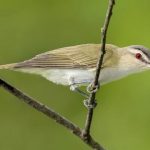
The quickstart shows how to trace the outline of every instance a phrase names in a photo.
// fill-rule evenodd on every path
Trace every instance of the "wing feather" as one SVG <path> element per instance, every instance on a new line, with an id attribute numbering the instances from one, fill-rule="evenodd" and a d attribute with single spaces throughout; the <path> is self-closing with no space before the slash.
<path id="1" fill-rule="evenodd" d="M 59 68 L 61 69 L 66 68 L 64 69 L 78 68 L 82 69 L 93 68 L 96 66 L 97 61 L 100 51 L 100 44 L 82 44 L 84 45 L 80 45 L 62 48 L 46 52 L 36 56 L 33 58 L 17 64 L 15 67 L 16 68 Z M 108 53 L 104 59 L 104 61 L 112 56 L 112 52 L 110 49 L 114 45 L 106 45 L 106 52 L 108 49 Z M 114 48 L 116 47 L 115 45 Z"/>

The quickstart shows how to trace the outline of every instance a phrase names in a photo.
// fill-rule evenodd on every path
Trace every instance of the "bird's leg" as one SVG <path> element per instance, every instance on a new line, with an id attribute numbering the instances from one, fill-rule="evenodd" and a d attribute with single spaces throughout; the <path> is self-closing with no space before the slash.
<path id="1" fill-rule="evenodd" d="M 74 84 L 70 85 L 70 90 L 73 91 L 77 92 L 86 98 L 88 99 L 83 100 L 83 103 L 85 107 L 89 109 L 90 108 L 95 108 L 97 104 L 96 101 L 96 99 L 93 105 L 89 104 L 89 95 L 78 88 L 78 86 Z"/>
<path id="2" fill-rule="evenodd" d="M 69 81 L 70 79 L 70 90 L 73 91 L 77 92 L 78 93 L 87 98 L 89 97 L 89 95 L 81 90 L 79 89 L 79 85 L 83 84 L 83 82 L 78 83 L 80 82 L 75 82 L 74 78 L 72 77 L 70 77 Z"/>
<path id="3" fill-rule="evenodd" d="M 83 96 L 87 98 L 83 101 L 85 107 L 89 109 L 90 108 L 94 108 L 97 106 L 96 99 L 93 104 L 90 104 L 89 101 L 89 94 L 86 93 L 81 90 L 80 90 L 78 85 L 81 84 L 88 83 L 86 82 L 82 82 L 78 83 L 74 82 L 73 78 L 69 81 L 71 81 L 70 84 L 70 90 L 73 91 L 77 92 Z M 98 87 L 94 89 L 94 91 L 91 90 L 92 84 L 92 83 L 86 88 L 89 88 L 89 91 L 87 90 L 89 93 L 96 92 L 97 89 L 98 91 Z"/>
<path id="4" fill-rule="evenodd" d="M 96 99 L 92 105 L 90 104 L 89 103 L 89 94 L 86 93 L 79 89 L 77 85 L 73 84 L 71 85 L 70 86 L 70 90 L 73 91 L 77 92 L 86 98 L 84 101 L 83 99 L 83 103 L 85 107 L 89 109 L 90 108 L 95 108 L 97 105 Z"/>
<path id="5" fill-rule="evenodd" d="M 76 84 L 72 84 L 71 86 L 70 84 L 70 90 L 78 93 L 87 98 L 89 97 L 89 95 L 81 90 L 80 90 Z"/>

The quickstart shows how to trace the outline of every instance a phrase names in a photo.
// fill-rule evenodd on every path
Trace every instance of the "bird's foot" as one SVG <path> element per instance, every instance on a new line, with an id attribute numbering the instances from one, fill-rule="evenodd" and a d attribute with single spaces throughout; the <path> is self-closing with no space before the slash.
<path id="1" fill-rule="evenodd" d="M 99 88 L 99 84 L 95 86 L 93 86 L 93 83 L 90 83 L 87 87 L 86 89 L 88 93 L 96 93 L 97 92 Z"/>
<path id="2" fill-rule="evenodd" d="M 89 99 L 87 99 L 83 101 L 84 105 L 87 109 L 92 109 L 96 107 L 97 105 L 97 103 L 95 99 L 93 104 L 92 105 L 89 101 Z"/>

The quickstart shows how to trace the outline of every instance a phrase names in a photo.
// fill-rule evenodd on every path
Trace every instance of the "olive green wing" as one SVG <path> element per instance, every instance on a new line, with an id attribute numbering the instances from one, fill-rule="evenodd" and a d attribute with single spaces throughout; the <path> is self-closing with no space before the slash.
<path id="1" fill-rule="evenodd" d="M 82 44 L 84 45 L 80 45 L 62 48 L 46 52 L 36 56 L 33 58 L 29 60 L 16 64 L 14 68 L 52 68 L 67 69 L 76 68 L 81 69 L 94 68 L 96 65 L 100 50 L 100 44 Z M 107 54 L 104 59 L 104 61 L 111 57 L 112 53 L 111 48 L 112 45 L 107 45 L 106 47 L 106 51 L 108 50 Z"/>

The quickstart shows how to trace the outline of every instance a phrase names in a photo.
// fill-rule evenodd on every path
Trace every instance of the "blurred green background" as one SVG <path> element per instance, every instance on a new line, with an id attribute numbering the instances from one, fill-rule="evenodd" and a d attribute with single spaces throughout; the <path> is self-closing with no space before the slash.
<path id="1" fill-rule="evenodd" d="M 107 0 L 42 0 L 0 0 L 0 64 L 15 62 L 21 61 L 30 58 L 39 53 L 61 47 L 86 43 L 100 43 L 100 29 L 103 23 L 107 6 Z M 113 150 L 149 150 L 150 148 L 150 76 L 150 71 L 132 75 L 119 81 L 113 82 L 107 85 L 103 86 L 97 96 L 98 101 L 98 105 L 96 109 L 92 126 L 92 134 L 106 149 Z M 61 149 L 66 150 L 68 149 L 73 150 L 90 150 L 90 148 L 64 128 L 40 113 L 27 106 L 16 98 L 2 89 L 0 89 L 0 150 L 57 150 Z M 69 91 L 69 88 L 53 84 L 39 76 L 10 71 L 4 71 L 0 70 L 0 78 L 4 79 L 28 94 L 54 109 L 82 127 L 84 126 L 86 114 L 86 110 L 82 103 L 83 99 L 80 95 Z M 116 3 L 108 34 L 107 43 L 112 43 L 121 46 L 136 44 L 144 45 L 150 48 L 150 8 L 150 0 L 118 0 Z"/>

